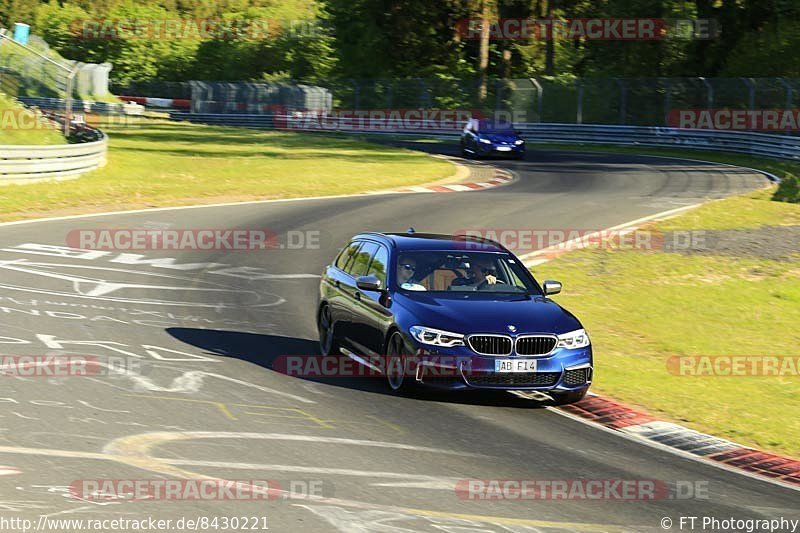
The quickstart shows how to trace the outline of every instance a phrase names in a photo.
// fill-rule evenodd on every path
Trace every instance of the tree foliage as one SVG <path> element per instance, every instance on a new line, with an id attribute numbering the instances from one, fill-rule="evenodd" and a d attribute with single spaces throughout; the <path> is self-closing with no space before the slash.
<path id="1" fill-rule="evenodd" d="M 18 21 L 31 23 L 34 31 L 66 57 L 84 61 L 114 63 L 113 77 L 117 81 L 157 79 L 168 80 L 204 79 L 251 80 L 285 77 L 310 80 L 334 77 L 345 79 L 422 77 L 446 80 L 479 76 L 482 63 L 489 77 L 514 78 L 538 75 L 633 77 L 691 76 L 800 76 L 800 60 L 792 53 L 800 42 L 800 32 L 794 23 L 800 17 L 800 0 L 567 0 L 161 0 L 146 2 L 139 0 L 0 0 L 0 24 L 7 26 Z M 579 39 L 492 40 L 482 48 L 478 39 L 466 39 L 458 32 L 459 22 L 486 14 L 498 19 L 551 17 L 557 19 L 610 18 L 658 18 L 670 21 L 704 19 L 713 20 L 720 32 L 706 40 L 677 36 L 648 41 L 611 41 Z M 192 19 L 213 18 L 228 20 L 269 20 L 280 23 L 281 29 L 262 39 L 234 38 L 175 39 L 84 39 L 75 33 L 75 20 L 156 19 Z"/>

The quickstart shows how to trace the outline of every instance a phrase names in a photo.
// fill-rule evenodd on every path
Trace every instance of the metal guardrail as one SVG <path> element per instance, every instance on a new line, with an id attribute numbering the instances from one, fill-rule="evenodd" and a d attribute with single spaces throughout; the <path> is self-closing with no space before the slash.
<path id="1" fill-rule="evenodd" d="M 795 160 L 800 159 L 800 137 L 791 135 L 736 131 L 668 128 L 662 127 L 621 126 L 562 124 L 540 123 L 542 124 L 522 124 L 517 126 L 526 141 L 534 143 L 551 144 L 555 143 L 602 144 L 665 147 L 672 147 L 736 153 Z"/>
<path id="2" fill-rule="evenodd" d="M 48 145 L 42 146 L 12 145 L 0 146 L 0 183 L 5 181 L 22 182 L 29 180 L 54 179 L 73 177 L 103 166 L 106 162 L 108 143 L 108 137 L 97 129 L 91 131 L 101 138 L 95 141 L 76 144 Z"/>
<path id="3" fill-rule="evenodd" d="M 545 144 L 594 144 L 669 147 L 738 153 L 792 160 L 800 160 L 800 136 L 739 131 L 684 129 L 663 127 L 549 123 L 524 123 L 514 125 L 527 142 Z M 443 124 L 438 122 L 421 120 L 414 123 L 414 127 L 402 126 L 392 127 L 388 124 L 377 123 L 364 127 L 365 120 L 349 117 L 328 117 L 312 121 L 296 115 L 199 114 L 185 113 L 170 113 L 170 120 L 219 125 L 299 131 L 329 132 L 383 135 L 408 135 L 447 138 L 457 137 L 460 133 L 462 124 Z"/>
<path id="4" fill-rule="evenodd" d="M 275 123 L 274 116 L 269 114 L 212 114 L 200 113 L 178 112 L 171 112 L 169 115 L 170 120 L 177 121 L 184 121 L 201 124 L 230 126 L 266 129 L 275 129 Z"/>
<path id="5" fill-rule="evenodd" d="M 102 114 L 132 114 L 131 108 L 137 107 L 129 104 L 76 100 L 73 105 L 76 111 L 80 112 Z M 65 108 L 66 103 L 65 99 L 46 97 L 17 97 L 16 99 L 23 104 L 29 107 L 36 107 L 43 110 L 61 110 Z M 141 108 L 139 112 L 144 111 Z"/>

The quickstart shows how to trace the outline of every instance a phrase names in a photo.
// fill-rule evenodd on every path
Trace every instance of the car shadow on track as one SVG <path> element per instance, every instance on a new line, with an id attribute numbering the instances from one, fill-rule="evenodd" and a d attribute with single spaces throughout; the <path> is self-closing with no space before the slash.
<path id="1" fill-rule="evenodd" d="M 314 375 L 296 375 L 304 372 L 289 371 L 287 359 L 320 358 L 317 341 L 292 337 L 221 330 L 193 328 L 169 328 L 165 331 L 177 340 L 202 350 L 208 355 L 243 360 L 284 375 L 291 379 L 300 379 L 326 385 L 345 388 L 378 394 L 397 396 L 389 388 L 384 378 L 363 376 L 333 377 Z M 418 388 L 406 396 L 410 399 L 474 405 L 512 407 L 532 409 L 547 407 L 552 402 L 526 397 L 521 397 L 507 391 L 445 391 L 422 388 Z M 357 364 L 341 357 L 345 359 L 347 368 L 358 368 Z"/>

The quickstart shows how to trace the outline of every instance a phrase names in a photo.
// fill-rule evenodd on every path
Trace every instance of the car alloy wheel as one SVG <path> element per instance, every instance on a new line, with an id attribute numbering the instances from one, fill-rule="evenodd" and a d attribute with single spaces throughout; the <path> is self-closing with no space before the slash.
<path id="1" fill-rule="evenodd" d="M 406 356 L 405 343 L 402 337 L 399 333 L 395 332 L 390 339 L 387 346 L 386 361 L 386 373 L 388 384 L 393 391 L 398 391 L 404 388 L 405 382 L 405 372 Z"/>
<path id="2" fill-rule="evenodd" d="M 318 325 L 320 348 L 321 354 L 325 356 L 332 355 L 336 348 L 334 339 L 334 335 L 331 312 L 328 305 L 323 305 L 320 310 L 318 320 Z"/>

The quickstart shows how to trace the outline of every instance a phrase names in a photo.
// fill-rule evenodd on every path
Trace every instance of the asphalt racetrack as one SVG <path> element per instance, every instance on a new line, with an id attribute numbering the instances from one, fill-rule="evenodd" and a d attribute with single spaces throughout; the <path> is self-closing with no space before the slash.
<path id="1" fill-rule="evenodd" d="M 486 191 L 444 194 L 390 194 L 156 211 L 0 226 L 0 353 L 11 355 L 81 354 L 138 363 L 84 377 L 2 377 L 0 424 L 0 515 L 38 521 L 41 514 L 56 519 L 199 519 L 256 517 L 272 531 L 332 530 L 360 532 L 609 531 L 662 531 L 662 519 L 669 518 L 677 532 L 679 516 L 755 519 L 800 518 L 799 492 L 663 451 L 565 417 L 542 401 L 508 393 L 391 395 L 383 382 L 370 379 L 304 379 L 276 373 L 272 363 L 283 355 L 317 354 L 315 315 L 319 273 L 351 235 L 364 230 L 452 232 L 474 228 L 606 228 L 663 211 L 764 186 L 766 178 L 750 170 L 659 158 L 550 151 L 529 153 L 526 161 L 493 162 L 516 173 L 516 182 Z M 83 252 L 65 250 L 74 231 L 111 228 L 266 229 L 307 242 L 260 252 L 201 251 Z M 201 479 L 273 480 L 280 489 L 271 501 L 79 498 L 70 489 L 93 480 Z M 638 501 L 567 499 L 473 499 L 456 490 L 468 480 L 649 480 L 670 485 L 667 495 Z M 546 263 L 534 270 L 539 280 L 547 277 Z M 702 494 L 675 494 L 677 486 Z"/>

